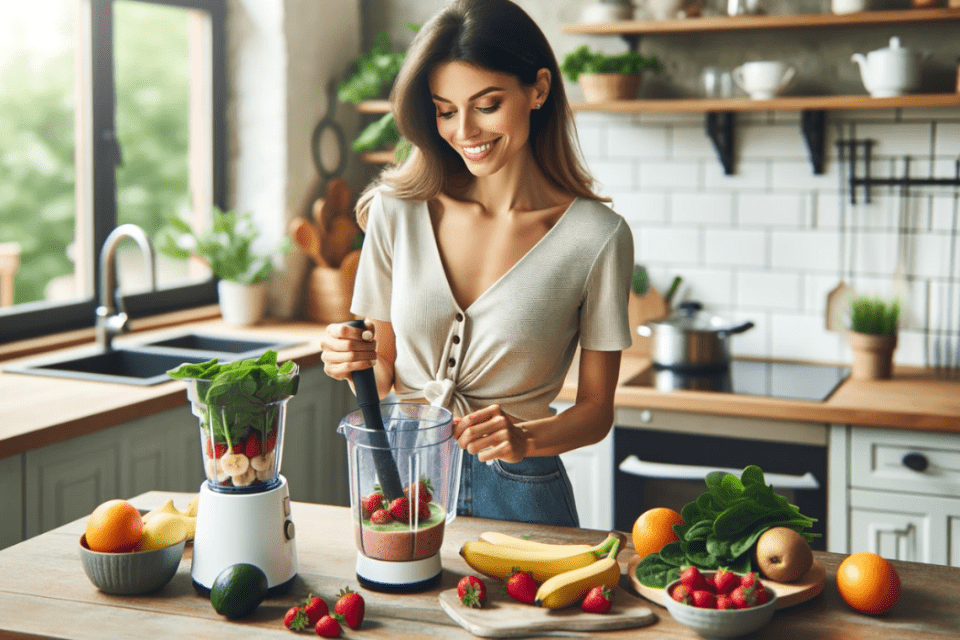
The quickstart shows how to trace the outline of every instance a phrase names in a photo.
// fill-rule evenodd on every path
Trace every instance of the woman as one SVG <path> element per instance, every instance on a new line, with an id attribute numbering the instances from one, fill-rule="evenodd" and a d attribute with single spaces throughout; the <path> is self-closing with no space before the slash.
<path id="1" fill-rule="evenodd" d="M 393 390 L 401 400 L 426 401 L 449 408 L 459 420 L 454 433 L 464 454 L 458 510 L 463 515 L 571 526 L 579 524 L 570 484 L 558 454 L 603 440 L 611 426 L 621 350 L 631 344 L 626 305 L 634 258 L 632 236 L 624 220 L 608 208 L 592 190 L 593 181 L 577 159 L 571 116 L 555 56 L 542 32 L 524 11 L 508 0 L 457 0 L 434 17 L 418 32 L 390 95 L 399 130 L 415 149 L 402 165 L 387 170 L 358 202 L 358 217 L 366 232 L 351 311 L 367 319 L 367 331 L 336 324 L 329 327 L 322 341 L 326 374 L 348 380 L 353 371 L 373 366 L 381 398 Z M 551 407 L 580 344 L 577 403 L 554 416 Z"/>

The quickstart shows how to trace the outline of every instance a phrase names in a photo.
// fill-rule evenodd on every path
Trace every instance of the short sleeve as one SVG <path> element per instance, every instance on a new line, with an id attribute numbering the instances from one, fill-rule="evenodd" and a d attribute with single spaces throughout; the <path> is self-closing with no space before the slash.
<path id="1" fill-rule="evenodd" d="M 378 192 L 371 200 L 367 224 L 356 277 L 351 307 L 351 313 L 362 317 L 385 321 L 390 321 L 390 312 L 393 272 L 393 251 L 395 238 L 393 230 L 392 217 L 386 214 L 384 196 Z"/>
<path id="2" fill-rule="evenodd" d="M 625 221 L 621 218 L 614 231 L 599 254 L 588 276 L 584 298 L 580 311 L 580 346 L 585 349 L 601 351 L 617 351 L 631 346 L 632 339 L 628 315 L 628 304 L 630 287 L 634 265 L 634 249 L 632 233 Z"/>

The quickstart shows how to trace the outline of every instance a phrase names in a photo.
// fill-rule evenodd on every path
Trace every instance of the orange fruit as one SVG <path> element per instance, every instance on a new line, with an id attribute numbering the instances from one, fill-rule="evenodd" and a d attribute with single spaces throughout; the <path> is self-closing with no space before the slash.
<path id="1" fill-rule="evenodd" d="M 660 507 L 647 510 L 638 517 L 633 527 L 632 538 L 635 549 L 641 558 L 652 553 L 657 553 L 665 545 L 671 542 L 680 540 L 671 527 L 675 524 L 683 524 L 680 514 L 669 508 Z"/>
<path id="2" fill-rule="evenodd" d="M 143 528 L 142 516 L 136 508 L 127 501 L 119 499 L 114 499 L 99 505 L 88 518 L 85 533 L 87 545 L 91 550 L 99 552 L 123 552 L 132 550 L 141 539 Z"/>
<path id="3" fill-rule="evenodd" d="M 901 593 L 901 584 L 897 572 L 889 562 L 877 554 L 866 552 L 849 555 L 839 566 L 837 572 L 837 585 L 839 593 L 852 608 L 865 613 L 875 614 L 887 611 L 897 602 Z"/>

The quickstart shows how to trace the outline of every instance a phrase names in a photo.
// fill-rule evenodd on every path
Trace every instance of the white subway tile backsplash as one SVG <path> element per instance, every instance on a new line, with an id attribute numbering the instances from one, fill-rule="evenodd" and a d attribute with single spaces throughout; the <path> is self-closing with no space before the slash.
<path id="1" fill-rule="evenodd" d="M 767 265 L 767 240 L 765 232 L 757 230 L 727 229 L 707 229 L 704 234 L 704 258 L 706 264 L 717 265 L 728 265 L 734 267 L 763 267 Z"/>
<path id="2" fill-rule="evenodd" d="M 771 234 L 771 251 L 770 264 L 773 269 L 795 269 L 816 272 L 838 273 L 839 265 L 839 237 L 836 232 L 792 231 L 773 230 Z"/>
<path id="3" fill-rule="evenodd" d="M 640 127 L 616 124 L 608 126 L 605 133 L 606 138 L 605 145 L 609 159 L 630 158 L 637 158 L 646 159 L 653 158 L 666 159 L 668 149 L 668 129 L 664 127 L 656 127 L 652 126 Z"/>
<path id="4" fill-rule="evenodd" d="M 873 152 L 878 155 L 907 155 L 921 157 L 929 157 L 933 151 L 932 146 L 933 125 L 928 122 L 912 122 L 908 123 L 878 124 L 856 124 L 856 136 L 860 139 L 870 139 L 875 141 Z"/>
<path id="5" fill-rule="evenodd" d="M 781 272 L 742 270 L 737 273 L 735 282 L 736 286 L 736 301 L 739 307 L 746 309 L 764 309 L 798 311 L 802 311 L 802 276 L 800 272 Z"/>
<path id="6" fill-rule="evenodd" d="M 670 218 L 673 222 L 685 224 L 692 223 L 704 223 L 714 225 L 731 225 L 733 220 L 733 194 L 698 193 L 684 192 L 673 192 L 671 199 L 671 213 Z"/>
<path id="7" fill-rule="evenodd" d="M 953 188 L 911 186 L 906 208 L 898 186 L 874 186 L 867 204 L 863 187 L 856 189 L 858 205 L 850 205 L 846 169 L 841 177 L 834 143 L 839 136 L 875 140 L 870 174 L 877 178 L 903 176 L 904 154 L 911 157 L 910 174 L 915 177 L 952 177 L 960 150 L 960 114 L 953 110 L 884 110 L 830 112 L 826 135 L 826 175 L 814 176 L 800 129 L 798 112 L 739 114 L 733 176 L 725 175 L 704 129 L 704 114 L 576 114 L 582 149 L 589 166 L 615 210 L 626 218 L 634 234 L 637 262 L 646 265 L 654 284 L 665 291 L 676 274 L 685 278 L 677 299 L 699 299 L 709 310 L 735 320 L 751 319 L 757 326 L 731 341 L 734 354 L 849 363 L 849 348 L 842 334 L 825 331 L 825 299 L 841 278 L 840 240 L 845 239 L 843 275 L 852 291 L 888 297 L 903 296 L 902 327 L 896 362 L 921 365 L 930 360 L 930 341 L 925 331 L 928 324 L 946 325 L 947 281 L 955 286 L 956 329 L 960 330 L 960 274 L 949 274 L 950 234 L 954 217 Z M 903 214 L 908 224 L 905 292 L 895 292 L 893 275 L 898 253 L 898 228 Z M 953 258 L 960 263 L 960 237 Z M 861 177 L 865 169 L 861 159 L 856 170 Z"/>
<path id="8" fill-rule="evenodd" d="M 620 214 L 632 225 L 643 223 L 663 223 L 667 221 L 667 195 L 662 192 L 633 192 L 613 192 L 604 194 L 612 198 L 611 207 Z"/>
<path id="9" fill-rule="evenodd" d="M 697 229 L 689 227 L 661 227 L 650 225 L 646 225 L 639 228 L 633 228 L 635 249 L 637 254 L 636 261 L 641 264 L 659 263 L 671 265 L 695 265 L 699 263 L 702 252 L 700 245 L 700 234 Z"/>
<path id="10" fill-rule="evenodd" d="M 804 202 L 805 195 L 795 194 L 743 193 L 738 195 L 737 206 L 737 221 L 740 226 L 753 226 L 758 225 L 799 227 L 802 223 L 805 209 Z"/>
<path id="11" fill-rule="evenodd" d="M 642 189 L 685 188 L 696 188 L 701 184 L 702 164 L 698 162 L 686 161 L 651 161 L 641 161 L 639 168 L 639 184 Z"/>

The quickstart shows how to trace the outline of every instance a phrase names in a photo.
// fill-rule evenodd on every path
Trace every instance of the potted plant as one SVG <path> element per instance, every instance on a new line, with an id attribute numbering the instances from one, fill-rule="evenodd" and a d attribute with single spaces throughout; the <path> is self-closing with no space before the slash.
<path id="1" fill-rule="evenodd" d="M 274 251 L 264 254 L 254 253 L 252 245 L 259 236 L 259 232 L 253 222 L 251 213 L 224 212 L 214 206 L 212 226 L 207 230 L 196 233 L 187 222 L 175 215 L 166 217 L 167 226 L 159 232 L 156 241 L 157 251 L 176 259 L 185 260 L 193 256 L 204 262 L 218 280 L 218 293 L 222 316 L 226 322 L 239 325 L 253 325 L 264 316 L 267 289 L 266 282 L 274 273 L 273 257 L 285 253 L 290 242 L 286 237 Z"/>
<path id="2" fill-rule="evenodd" d="M 641 84 L 642 72 L 650 70 L 660 73 L 664 68 L 662 62 L 654 55 L 647 55 L 631 51 L 619 54 L 607 54 L 591 51 L 587 45 L 583 45 L 566 55 L 561 66 L 562 73 L 572 82 L 579 82 L 583 90 L 586 102 L 600 102 L 612 100 L 627 100 L 636 98 Z"/>
<path id="3" fill-rule="evenodd" d="M 896 347 L 900 307 L 899 301 L 888 302 L 880 298 L 865 296 L 857 296 L 851 301 L 849 330 L 847 334 L 849 343 L 853 352 L 853 363 L 851 369 L 851 377 L 855 379 L 886 379 L 891 377 L 894 351 Z"/>

